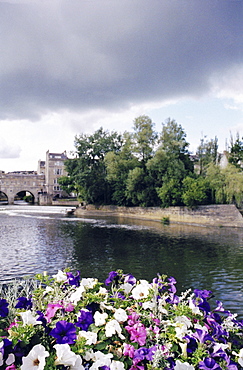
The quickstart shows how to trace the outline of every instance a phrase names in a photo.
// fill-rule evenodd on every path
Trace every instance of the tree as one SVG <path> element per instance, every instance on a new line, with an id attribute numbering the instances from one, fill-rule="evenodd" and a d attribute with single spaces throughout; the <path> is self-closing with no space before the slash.
<path id="1" fill-rule="evenodd" d="M 209 185 L 206 179 L 200 176 L 201 177 L 194 177 L 187 176 L 183 181 L 183 190 L 182 199 L 185 205 L 190 208 L 203 204 L 207 204 L 209 200 Z"/>
<path id="2" fill-rule="evenodd" d="M 135 156 L 133 152 L 133 148 L 132 135 L 125 131 L 122 138 L 122 144 L 121 148 L 119 152 L 108 152 L 105 157 L 106 174 L 106 178 L 111 188 L 111 199 L 112 203 L 125 206 L 130 204 L 130 202 L 127 198 L 126 193 L 126 184 L 128 176 L 129 171 L 134 169 L 135 167 L 139 166 L 139 160 Z"/>
<path id="3" fill-rule="evenodd" d="M 73 192 L 77 193 L 77 190 L 74 183 L 73 182 L 70 176 L 62 176 L 58 178 L 58 183 L 63 191 L 64 191 L 69 195 Z"/>
<path id="4" fill-rule="evenodd" d="M 199 174 L 201 175 L 205 175 L 206 173 L 207 166 L 211 163 L 215 164 L 217 163 L 218 153 L 218 141 L 217 137 L 208 141 L 204 139 L 207 137 L 203 137 L 201 140 L 200 145 L 198 146 L 196 154 L 198 158 L 199 170 Z"/>
<path id="5" fill-rule="evenodd" d="M 211 192 L 211 199 L 212 203 L 221 204 L 222 204 L 226 203 L 225 186 L 225 177 L 220 166 L 215 164 L 211 162 L 207 167 L 206 176 L 207 181 L 208 181 Z"/>
<path id="6" fill-rule="evenodd" d="M 221 170 L 225 180 L 225 187 L 224 191 L 225 191 L 226 202 L 229 204 L 235 204 L 239 207 L 241 206 L 243 199 L 243 171 L 231 164 L 227 164 L 229 165 L 225 168 Z"/>
<path id="7" fill-rule="evenodd" d="M 229 163 L 230 163 L 239 168 L 241 167 L 243 160 L 243 143 L 240 139 L 239 134 L 237 131 L 235 143 L 231 134 L 231 140 L 229 158 Z"/>
<path id="8" fill-rule="evenodd" d="M 134 144 L 135 152 L 137 152 L 142 163 L 144 168 L 147 161 L 147 160 L 151 158 L 153 154 L 154 148 L 157 138 L 157 134 L 153 129 L 154 124 L 153 124 L 151 119 L 147 116 L 143 115 L 144 116 L 140 116 L 134 120 L 134 125 L 133 127 L 135 132 L 133 136 L 134 140 Z"/>
<path id="9" fill-rule="evenodd" d="M 220 203 L 235 204 L 240 208 L 243 200 L 243 174 L 242 170 L 229 163 L 226 167 L 222 169 L 218 166 L 214 165 L 209 166 L 207 173 L 207 179 L 213 192 L 214 198 L 216 203 Z"/>
<path id="10" fill-rule="evenodd" d="M 122 144 L 121 139 L 121 135 L 119 135 L 115 132 L 110 133 L 100 128 L 92 135 L 81 134 L 80 136 L 76 136 L 75 138 L 76 158 L 67 161 L 66 166 L 68 173 L 75 185 L 82 189 L 84 196 L 84 200 L 91 203 L 110 203 L 110 191 L 106 177 L 106 170 L 104 160 L 106 153 L 111 151 L 117 153 L 120 149 Z"/>
<path id="11" fill-rule="evenodd" d="M 142 167 L 135 167 L 134 169 L 129 171 L 128 176 L 126 183 L 126 196 L 129 202 L 130 201 L 132 205 L 144 207 L 156 205 L 157 196 L 156 191 L 154 187 L 154 183 L 152 178 L 146 173 Z"/>
<path id="12" fill-rule="evenodd" d="M 171 205 L 178 205 L 182 204 L 182 200 L 181 195 L 182 195 L 183 179 L 188 175 L 193 172 L 193 165 L 188 150 L 189 145 L 186 140 L 186 135 L 181 125 L 177 124 L 175 120 L 167 119 L 166 123 L 163 125 L 161 134 L 159 140 L 160 145 L 156 151 L 154 157 L 147 163 L 147 167 L 154 178 L 155 176 L 155 182 L 158 196 L 160 197 L 162 207 L 167 207 Z"/>

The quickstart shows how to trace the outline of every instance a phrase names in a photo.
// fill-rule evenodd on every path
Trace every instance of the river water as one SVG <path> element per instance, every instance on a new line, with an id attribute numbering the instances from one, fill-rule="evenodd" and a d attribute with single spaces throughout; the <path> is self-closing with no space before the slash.
<path id="1" fill-rule="evenodd" d="M 156 222 L 117 217 L 86 216 L 82 218 L 66 216 L 65 207 L 15 206 L 0 206 L 0 282 L 6 282 L 46 271 L 50 274 L 55 274 L 58 270 L 69 266 L 73 272 L 80 270 L 82 277 L 96 277 L 103 281 L 111 270 L 121 269 L 126 273 L 131 273 L 137 277 L 150 280 L 159 273 L 175 277 L 178 282 L 177 287 L 180 292 L 189 288 L 206 289 L 211 290 L 214 294 L 213 302 L 217 299 L 223 301 L 225 307 L 243 318 L 243 229 L 199 227 L 172 224 L 166 226 Z"/>

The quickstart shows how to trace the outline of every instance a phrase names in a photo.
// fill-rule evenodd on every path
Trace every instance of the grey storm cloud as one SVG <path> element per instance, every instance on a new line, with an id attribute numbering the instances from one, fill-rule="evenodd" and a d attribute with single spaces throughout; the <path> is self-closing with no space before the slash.
<path id="1" fill-rule="evenodd" d="M 145 0 L 85 0 L 19 1 L 0 2 L 0 44 L 1 48 L 0 63 L 0 119 L 28 118 L 36 121 L 42 114 L 63 109 L 82 112 L 95 108 L 121 109 L 134 104 L 149 101 L 159 101 L 186 96 L 199 96 L 210 91 L 211 76 L 224 74 L 228 69 L 243 63 L 243 2 L 239 0 Z"/>
<path id="2" fill-rule="evenodd" d="M 18 145 L 16 146 L 6 142 L 4 139 L 0 138 L 0 159 L 15 159 L 20 157 L 21 148 Z"/>

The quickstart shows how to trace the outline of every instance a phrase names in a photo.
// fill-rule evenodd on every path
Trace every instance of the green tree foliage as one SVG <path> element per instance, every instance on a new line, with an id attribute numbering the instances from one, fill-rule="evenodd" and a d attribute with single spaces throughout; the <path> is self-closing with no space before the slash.
<path id="1" fill-rule="evenodd" d="M 209 182 L 211 189 L 213 193 L 213 201 L 216 203 L 224 203 L 231 204 L 233 203 L 240 207 L 243 201 L 243 174 L 242 170 L 238 168 L 231 164 L 229 164 L 224 168 L 222 169 L 218 166 L 213 164 L 209 166 L 206 177 Z"/>
<path id="2" fill-rule="evenodd" d="M 162 207 L 167 207 L 171 205 L 178 205 L 182 204 L 182 195 L 183 179 L 193 171 L 193 165 L 188 150 L 189 143 L 186 140 L 186 135 L 182 127 L 174 120 L 168 119 L 164 125 L 163 123 L 162 132 L 159 141 L 160 144 L 153 158 L 147 163 L 147 167 L 153 177 L 156 176 L 156 181 L 157 193 L 161 201 Z"/>
<path id="3" fill-rule="evenodd" d="M 197 152 L 200 170 L 196 175 L 194 171 L 194 165 L 188 150 L 189 144 L 186 139 L 185 131 L 180 124 L 170 118 L 163 124 L 160 135 L 154 131 L 154 125 L 148 116 L 140 116 L 135 119 L 132 133 L 125 132 L 121 135 L 116 132 L 108 132 L 101 128 L 90 135 L 81 134 L 75 137 L 75 158 L 66 161 L 67 177 L 62 177 L 59 181 L 60 186 L 69 193 L 76 191 L 85 202 L 96 204 L 113 204 L 125 206 L 160 206 L 164 207 L 180 205 L 191 207 L 209 202 L 224 203 L 234 203 L 241 206 L 243 190 L 243 171 L 239 166 L 243 156 L 243 144 L 240 140 L 238 134 L 235 144 L 232 139 L 230 158 L 231 163 L 223 170 L 218 163 L 218 149 L 217 138 L 209 141 L 202 139 Z"/>
<path id="4" fill-rule="evenodd" d="M 127 198 L 126 191 L 126 187 L 129 171 L 139 166 L 139 162 L 138 158 L 134 155 L 133 150 L 133 144 L 131 134 L 125 132 L 122 138 L 122 145 L 119 152 L 115 152 L 111 151 L 106 154 L 105 158 L 106 174 L 107 172 L 106 178 L 111 188 L 111 202 L 117 205 L 130 205 L 131 201 Z"/>
<path id="5" fill-rule="evenodd" d="M 122 138 L 122 145 L 120 151 L 116 153 L 112 152 L 106 154 L 105 161 L 107 174 L 107 178 L 112 190 L 112 202 L 119 205 L 125 205 L 144 206 L 158 204 L 158 199 L 154 184 L 154 180 L 150 175 L 146 167 L 146 163 L 153 153 L 153 148 L 157 135 L 153 130 L 153 125 L 151 120 L 146 116 L 142 116 L 135 119 L 134 124 L 135 133 L 131 134 L 125 132 Z"/>
<path id="6" fill-rule="evenodd" d="M 133 125 L 134 132 L 133 136 L 134 140 L 134 147 L 135 151 L 139 156 L 140 161 L 141 159 L 142 164 L 145 164 L 148 159 L 152 157 L 155 143 L 156 143 L 157 138 L 157 134 L 153 129 L 154 124 L 153 124 L 151 119 L 147 116 L 143 115 L 144 116 L 140 116 L 134 120 L 134 127 Z"/>
<path id="7" fill-rule="evenodd" d="M 224 177 L 225 185 L 224 189 L 226 201 L 229 204 L 234 203 L 238 206 L 241 206 L 243 199 L 243 173 L 241 169 L 235 167 L 234 165 L 228 164 L 227 168 L 222 169 L 222 173 Z"/>
<path id="8" fill-rule="evenodd" d="M 236 136 L 236 140 L 234 141 L 232 134 L 231 136 L 230 151 L 228 161 L 229 159 L 229 163 L 230 163 L 239 168 L 240 168 L 241 165 L 243 161 L 243 143 L 240 139 L 239 133 L 237 132 Z"/>
<path id="9" fill-rule="evenodd" d="M 183 188 L 182 199 L 185 205 L 186 206 L 190 208 L 203 204 L 207 204 L 209 200 L 209 195 L 210 191 L 208 181 L 203 177 L 191 177 L 187 176 L 183 181 Z"/>
<path id="10" fill-rule="evenodd" d="M 204 175 L 206 174 L 207 166 L 211 163 L 215 164 L 217 163 L 218 153 L 218 141 L 217 137 L 208 141 L 204 139 L 207 137 L 203 137 L 201 140 L 200 144 L 197 149 L 196 154 L 198 158 L 199 173 L 200 175 Z"/>
<path id="11" fill-rule="evenodd" d="M 221 204 L 222 204 L 226 203 L 225 186 L 225 177 L 220 166 L 215 164 L 211 162 L 208 166 L 207 169 L 206 174 L 206 178 L 209 184 L 211 192 L 211 199 L 212 203 Z"/>
<path id="12" fill-rule="evenodd" d="M 77 193 L 77 190 L 75 186 L 75 184 L 72 180 L 70 176 L 63 176 L 58 179 L 58 183 L 63 191 L 70 195 L 73 192 Z"/>
<path id="13" fill-rule="evenodd" d="M 77 158 L 68 160 L 66 167 L 69 175 L 74 183 L 76 183 L 83 191 L 84 200 L 91 203 L 110 203 L 110 195 L 108 187 L 108 183 L 106 177 L 106 169 L 104 161 L 105 155 L 110 151 L 115 153 L 119 151 L 121 147 L 121 136 L 114 132 L 110 133 L 100 128 L 92 135 L 87 135 L 83 134 L 75 137 L 75 145 Z"/>

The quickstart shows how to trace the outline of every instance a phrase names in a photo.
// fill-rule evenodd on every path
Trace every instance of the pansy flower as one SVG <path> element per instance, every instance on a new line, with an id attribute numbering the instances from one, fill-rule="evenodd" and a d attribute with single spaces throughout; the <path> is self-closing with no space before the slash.
<path id="1" fill-rule="evenodd" d="M 199 369 L 206 370 L 221 370 L 221 368 L 219 364 L 212 358 L 206 357 L 208 358 L 206 358 L 202 361 L 200 361 L 198 365 Z"/>
<path id="2" fill-rule="evenodd" d="M 27 299 L 29 298 L 22 296 L 24 297 L 21 297 L 17 298 L 18 302 L 15 306 L 15 308 L 24 309 L 28 310 L 32 308 L 32 303 L 31 299 Z"/>
<path id="3" fill-rule="evenodd" d="M 0 300 L 0 317 L 6 317 L 8 315 L 9 311 L 8 307 L 9 305 L 7 301 L 5 301 L 7 300 L 3 298 L 1 299 Z"/>
<path id="4" fill-rule="evenodd" d="M 117 283 L 118 273 L 115 271 L 111 271 L 108 276 L 108 277 L 105 281 L 105 285 L 108 285 L 115 280 L 116 280 Z"/>
<path id="5" fill-rule="evenodd" d="M 27 356 L 22 358 L 23 363 L 21 367 L 21 370 L 44 370 L 45 364 L 45 358 L 49 356 L 48 350 L 47 352 L 42 344 L 36 344 L 31 350 Z"/>
<path id="6" fill-rule="evenodd" d="M 93 315 L 91 311 L 85 310 L 83 309 L 82 311 L 81 309 L 78 317 L 78 321 L 74 324 L 78 327 L 82 329 L 80 330 L 87 331 L 89 327 L 94 321 Z"/>
<path id="7" fill-rule="evenodd" d="M 51 330 L 50 335 L 57 339 L 56 340 L 57 344 L 74 344 L 76 340 L 76 329 L 73 323 L 68 322 L 64 320 L 60 321 L 58 321 L 55 328 Z"/>
<path id="8" fill-rule="evenodd" d="M 75 277 L 72 273 L 68 272 L 66 273 L 68 280 L 68 282 L 70 285 L 78 287 L 80 284 L 80 271 L 77 271 L 77 275 Z"/>

